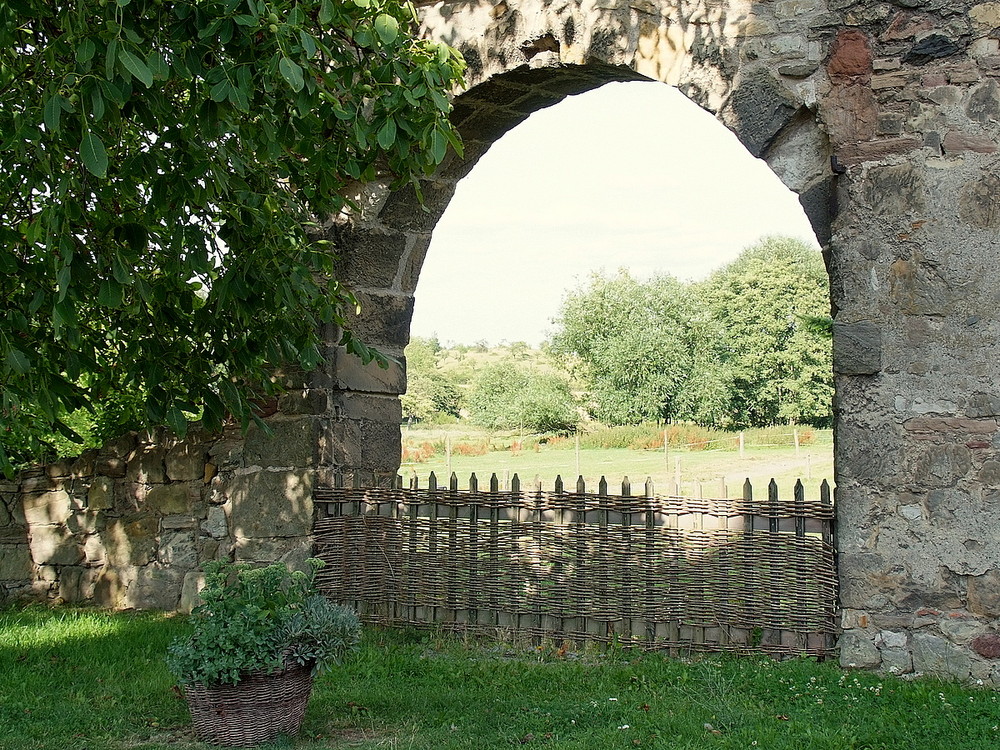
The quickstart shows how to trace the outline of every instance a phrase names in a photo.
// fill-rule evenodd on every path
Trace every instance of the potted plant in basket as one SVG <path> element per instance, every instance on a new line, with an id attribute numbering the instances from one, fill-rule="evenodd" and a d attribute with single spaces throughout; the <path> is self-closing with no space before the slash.
<path id="1" fill-rule="evenodd" d="M 314 675 L 338 662 L 359 644 L 360 624 L 354 610 L 328 602 L 314 587 L 315 574 L 323 562 L 311 558 L 308 572 L 290 571 L 281 563 L 256 568 L 248 564 L 214 561 L 205 566 L 205 585 L 201 593 L 203 603 L 192 611 L 193 633 L 177 640 L 168 648 L 167 664 L 183 688 L 197 738 L 216 745 L 249 746 L 271 741 L 281 734 L 294 735 L 301 726 Z"/>

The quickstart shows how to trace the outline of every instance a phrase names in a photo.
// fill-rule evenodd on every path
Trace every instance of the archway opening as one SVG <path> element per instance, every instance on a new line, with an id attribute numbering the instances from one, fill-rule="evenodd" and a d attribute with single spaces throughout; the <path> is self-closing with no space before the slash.
<path id="1" fill-rule="evenodd" d="M 670 274 L 686 289 L 702 288 L 745 249 L 768 235 L 787 235 L 813 254 L 820 268 L 819 244 L 795 194 L 785 188 L 764 162 L 753 158 L 728 130 L 673 89 L 653 82 L 603 84 L 609 71 L 590 81 L 549 71 L 526 71 L 528 79 L 500 77 L 463 95 L 456 108 L 471 151 L 466 162 L 452 164 L 442 177 L 462 181 L 438 224 L 417 284 L 410 356 L 410 379 L 426 379 L 428 365 L 440 375 L 464 370 L 445 397 L 456 398 L 474 387 L 475 368 L 502 360 L 528 360 L 537 373 L 553 367 L 553 352 L 559 355 L 559 325 L 565 327 L 566 295 L 583 294 L 624 267 L 634 287 L 649 287 L 659 275 Z M 748 442 L 786 442 L 792 457 L 777 473 L 774 466 L 760 467 L 758 482 L 772 472 L 793 483 L 793 474 L 813 483 L 832 476 L 832 433 L 826 429 L 832 421 L 832 383 L 827 342 L 824 388 L 828 420 L 810 414 L 811 425 L 798 426 L 789 419 L 766 435 L 701 433 L 679 429 L 693 414 L 674 408 L 627 444 L 646 447 L 646 463 L 615 466 L 607 455 L 590 463 L 571 451 L 553 462 L 524 460 L 525 447 L 543 454 L 559 437 L 532 443 L 521 424 L 464 450 L 473 453 L 501 447 L 476 463 L 460 459 L 439 430 L 414 430 L 411 418 L 405 438 L 403 472 L 495 471 L 564 474 L 653 476 L 659 485 L 690 492 L 732 493 L 738 477 L 752 472 L 729 464 L 713 469 L 681 459 L 693 448 L 729 447 L 743 458 Z M 578 368 L 570 385 L 587 426 L 609 420 L 606 408 L 597 420 L 586 400 L 593 390 Z M 789 304 L 788 336 L 807 323 Z M 711 419 L 717 429 L 762 425 Z M 558 103 L 565 90 L 596 89 Z M 803 167 L 786 159 L 776 168 L 787 173 Z M 825 292 L 815 318 L 829 311 L 829 292 Z M 469 409 L 463 406 L 451 409 L 469 421 Z M 505 131 L 539 109 L 544 109 L 505 135 Z M 806 153 L 805 165 L 820 157 Z"/>

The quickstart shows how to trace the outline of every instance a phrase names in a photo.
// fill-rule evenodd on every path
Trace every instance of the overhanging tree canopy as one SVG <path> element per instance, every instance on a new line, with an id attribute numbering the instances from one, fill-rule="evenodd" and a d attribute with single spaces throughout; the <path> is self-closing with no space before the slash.
<path id="1" fill-rule="evenodd" d="M 67 430 L 61 418 L 72 410 L 113 402 L 112 423 L 166 423 L 180 434 L 196 413 L 216 429 L 228 413 L 249 422 L 253 397 L 272 391 L 274 368 L 286 362 L 309 368 L 318 363 L 318 324 L 343 324 L 342 309 L 357 302 L 331 277 L 331 250 L 308 237 L 310 222 L 343 210 L 346 185 L 385 176 L 399 185 L 433 169 L 458 140 L 448 118 L 447 91 L 462 80 L 463 62 L 449 47 L 415 39 L 413 7 L 395 0 L 8 0 L 0 5 L 0 354 L 0 465 L 10 472 L 9 455 L 20 459 L 39 449 L 46 429 Z M 372 353 L 347 333 L 344 344 L 363 357 Z"/>

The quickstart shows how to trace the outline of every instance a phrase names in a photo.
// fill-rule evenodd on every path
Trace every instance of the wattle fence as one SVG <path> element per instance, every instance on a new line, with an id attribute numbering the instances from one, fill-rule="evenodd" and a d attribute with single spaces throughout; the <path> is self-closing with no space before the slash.
<path id="1" fill-rule="evenodd" d="M 346 487 L 341 480 L 314 493 L 316 554 L 328 564 L 319 572 L 319 586 L 328 597 L 356 608 L 364 621 L 391 626 L 406 625 L 494 635 L 501 633 L 558 643 L 591 641 L 674 651 L 748 651 L 826 657 L 834 654 L 837 581 L 833 540 L 834 514 L 829 485 L 824 481 L 818 498 L 807 500 L 800 481 L 789 498 L 780 498 L 774 481 L 760 498 L 747 481 L 740 499 L 708 499 L 656 496 L 649 481 L 634 495 L 626 478 L 619 494 L 609 494 L 603 479 L 596 492 L 588 492 L 581 479 L 570 492 L 559 479 L 550 492 L 537 485 L 523 490 L 516 475 L 505 490 L 494 476 L 487 489 L 480 489 L 474 474 L 467 489 L 459 489 L 455 475 L 447 487 L 439 487 L 432 474 L 428 486 Z"/>

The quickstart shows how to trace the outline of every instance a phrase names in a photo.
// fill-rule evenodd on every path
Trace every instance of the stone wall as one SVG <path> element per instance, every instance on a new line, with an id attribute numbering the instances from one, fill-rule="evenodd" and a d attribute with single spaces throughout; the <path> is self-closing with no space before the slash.
<path id="1" fill-rule="evenodd" d="M 163 430 L 129 435 L 79 457 L 24 472 L 14 481 L 0 484 L 0 599 L 46 599 L 116 608 L 189 610 L 201 583 L 200 566 L 216 558 L 265 561 L 282 560 L 297 566 L 311 553 L 312 491 L 314 468 L 277 465 L 282 456 L 287 464 L 312 463 L 314 444 L 312 433 L 301 439 L 309 424 L 288 417 L 273 419 L 274 439 L 254 428 L 244 439 L 237 429 L 215 436 L 196 432 L 183 441 L 172 438 Z M 266 455 L 269 465 L 260 465 Z"/>

